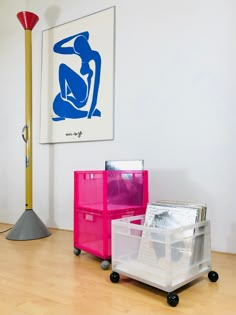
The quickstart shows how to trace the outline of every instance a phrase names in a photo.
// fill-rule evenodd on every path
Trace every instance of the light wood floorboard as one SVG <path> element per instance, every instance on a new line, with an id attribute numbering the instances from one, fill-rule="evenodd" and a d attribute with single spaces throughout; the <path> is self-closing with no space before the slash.
<path id="1" fill-rule="evenodd" d="M 157 289 L 123 276 L 118 284 L 111 283 L 109 277 L 111 270 L 101 270 L 99 259 L 87 253 L 82 252 L 80 256 L 74 256 L 73 251 L 73 235 L 72 231 L 52 230 L 52 235 L 44 239 L 29 241 L 10 241 L 5 238 L 7 233 L 0 234 L 0 315 L 138 315 L 170 314 L 189 315 L 236 315 L 236 255 L 212 252 L 212 268 L 219 273 L 220 279 L 215 283 L 209 282 L 207 274 L 177 291 L 180 299 L 179 305 L 174 309 L 166 304 L 166 293 Z M 10 226 L 0 224 L 0 232 Z"/>

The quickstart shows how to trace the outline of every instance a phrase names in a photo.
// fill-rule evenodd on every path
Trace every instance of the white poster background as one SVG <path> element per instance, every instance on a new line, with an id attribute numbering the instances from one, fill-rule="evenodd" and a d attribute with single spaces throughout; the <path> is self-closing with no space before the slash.
<path id="1" fill-rule="evenodd" d="M 43 30 L 42 67 L 41 90 L 41 110 L 40 133 L 40 143 L 74 142 L 83 141 L 112 140 L 114 132 L 113 128 L 114 98 L 114 41 L 115 7 L 110 8 L 44 31 Z M 62 39 L 85 31 L 89 31 L 89 43 L 92 49 L 98 51 L 101 57 L 101 68 L 100 83 L 96 107 L 101 111 L 101 117 L 94 116 L 90 119 L 85 118 L 73 119 L 67 119 L 59 121 L 53 121 L 52 119 L 55 115 L 53 108 L 53 102 L 55 97 L 60 91 L 59 85 L 58 70 L 60 64 L 64 63 L 70 67 L 78 73 L 81 66 L 81 61 L 79 57 L 75 55 L 64 55 L 53 52 L 53 45 Z M 80 110 L 89 110 L 90 101 Z M 93 62 L 88 63 L 93 71 L 95 70 Z"/>

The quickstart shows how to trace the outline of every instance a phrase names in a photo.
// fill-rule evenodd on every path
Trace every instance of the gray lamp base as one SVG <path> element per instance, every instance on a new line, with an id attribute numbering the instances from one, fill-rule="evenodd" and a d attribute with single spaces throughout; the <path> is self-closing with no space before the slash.
<path id="1" fill-rule="evenodd" d="M 51 233 L 33 210 L 25 210 L 24 212 L 13 227 L 8 234 L 7 233 L 6 239 L 11 240 L 32 240 L 46 237 L 51 235 Z"/>

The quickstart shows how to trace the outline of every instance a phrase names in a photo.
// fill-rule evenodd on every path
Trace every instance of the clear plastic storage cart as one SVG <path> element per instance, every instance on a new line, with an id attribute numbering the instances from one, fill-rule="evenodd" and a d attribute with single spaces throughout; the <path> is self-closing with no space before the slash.
<path id="1" fill-rule="evenodd" d="M 74 171 L 74 251 L 75 255 L 79 255 L 82 250 L 103 259 L 101 267 L 108 270 L 111 257 L 111 220 L 118 219 L 124 217 L 145 214 L 148 198 L 148 171 L 129 171 L 108 170 L 104 171 Z"/>
<path id="2" fill-rule="evenodd" d="M 218 280 L 218 274 L 211 270 L 211 254 L 210 231 L 210 222 L 206 221 L 193 225 L 185 226 L 180 228 L 164 230 L 161 229 L 145 227 L 144 224 L 145 215 L 130 217 L 119 219 L 112 222 L 112 272 L 110 276 L 110 280 L 115 283 L 119 281 L 121 274 L 137 280 L 167 292 L 167 301 L 169 305 L 176 306 L 179 301 L 179 297 L 174 291 L 179 288 L 206 273 L 211 281 L 214 282 Z"/>

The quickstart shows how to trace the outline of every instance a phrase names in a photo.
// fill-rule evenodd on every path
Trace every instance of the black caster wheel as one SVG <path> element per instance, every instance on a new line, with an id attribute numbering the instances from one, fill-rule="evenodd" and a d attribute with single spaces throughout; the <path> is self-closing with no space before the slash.
<path id="1" fill-rule="evenodd" d="M 216 282 L 219 278 L 219 277 L 218 273 L 214 271 L 210 271 L 208 274 L 208 277 L 211 282 Z"/>
<path id="2" fill-rule="evenodd" d="M 110 278 L 111 282 L 116 283 L 118 283 L 120 279 L 120 277 L 119 273 L 115 272 L 113 272 L 110 274 Z"/>
<path id="3" fill-rule="evenodd" d="M 177 306 L 179 302 L 179 298 L 177 294 L 173 292 L 169 293 L 168 292 L 167 298 L 167 302 L 170 306 L 175 307 Z"/>
<path id="4" fill-rule="evenodd" d="M 110 266 L 110 262 L 107 260 L 105 260 L 101 262 L 101 268 L 104 270 L 108 270 Z"/>
<path id="5" fill-rule="evenodd" d="M 74 251 L 73 251 L 76 256 L 79 256 L 81 252 L 81 250 L 77 248 L 74 248 Z"/>

